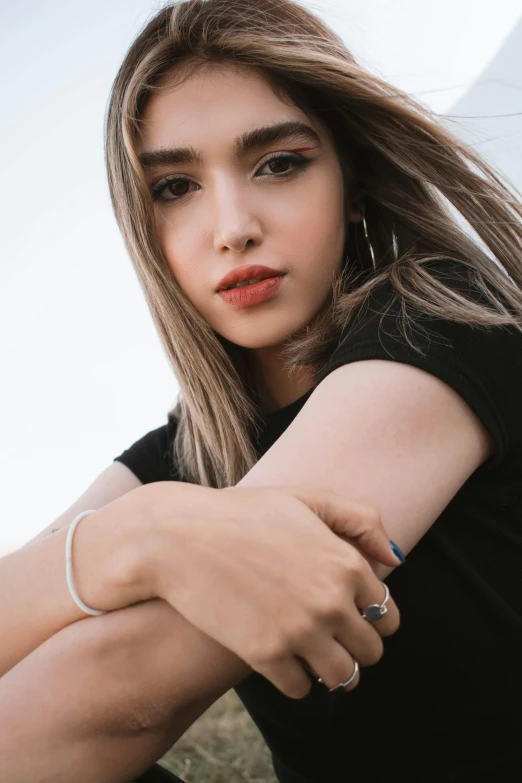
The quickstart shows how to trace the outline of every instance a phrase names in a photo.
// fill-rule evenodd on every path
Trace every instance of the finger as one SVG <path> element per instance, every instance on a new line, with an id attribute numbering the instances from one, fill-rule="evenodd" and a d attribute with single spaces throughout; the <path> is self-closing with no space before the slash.
<path id="1" fill-rule="evenodd" d="M 285 695 L 291 698 L 298 699 L 302 698 L 310 692 L 312 685 L 311 679 L 302 663 L 294 656 L 290 656 L 278 660 L 274 659 L 268 662 L 247 662 L 252 668 L 267 679 L 279 690 Z"/>
<path id="2" fill-rule="evenodd" d="M 374 607 L 381 606 L 386 596 L 386 589 L 383 583 L 378 581 L 370 569 L 365 579 L 361 580 L 355 595 L 354 603 L 361 613 L 368 609 L 370 606 Z M 363 622 L 368 623 L 376 630 L 379 635 L 383 637 L 391 635 L 396 632 L 400 624 L 400 614 L 397 605 L 390 594 L 385 604 L 385 613 L 376 619 L 368 618 L 361 618 Z"/>
<path id="3" fill-rule="evenodd" d="M 388 566 L 396 567 L 401 564 L 401 560 L 392 550 L 388 536 L 382 524 L 380 513 L 374 507 L 363 505 L 347 499 L 343 495 L 313 487 L 295 486 L 286 487 L 295 497 L 305 503 L 334 533 L 354 539 L 360 548 L 371 557 Z"/>
<path id="4" fill-rule="evenodd" d="M 334 638 L 325 638 L 320 646 L 315 644 L 313 650 L 303 650 L 300 654 L 303 658 L 305 668 L 309 668 L 311 674 L 315 679 L 320 678 L 323 685 L 329 689 L 335 688 L 351 679 L 356 670 L 355 657 Z M 353 680 L 343 688 L 347 691 L 353 690 L 359 684 L 361 672 L 357 672 Z"/>
<path id="5" fill-rule="evenodd" d="M 354 657 L 362 667 L 375 665 L 382 657 L 384 650 L 381 635 L 373 625 L 362 618 L 355 604 L 347 608 L 346 615 L 336 626 L 332 633 L 338 643 Z"/>

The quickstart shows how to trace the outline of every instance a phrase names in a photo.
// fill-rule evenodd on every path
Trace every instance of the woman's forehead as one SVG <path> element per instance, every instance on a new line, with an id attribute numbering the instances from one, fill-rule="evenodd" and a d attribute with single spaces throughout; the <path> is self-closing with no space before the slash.
<path id="1" fill-rule="evenodd" d="M 218 64 L 212 69 L 208 65 L 190 74 L 172 74 L 150 98 L 140 124 L 141 130 L 141 149 L 148 149 L 164 146 L 206 146 L 222 139 L 232 144 L 234 137 L 254 128 L 284 121 L 300 121 L 314 128 L 321 137 L 321 127 L 294 104 L 277 96 L 267 79 L 255 69 L 239 69 L 227 64 Z"/>
<path id="2" fill-rule="evenodd" d="M 198 116 L 211 109 L 221 109 L 236 113 L 240 108 L 247 109 L 257 106 L 293 109 L 276 94 L 266 77 L 255 69 L 239 69 L 226 63 L 222 64 L 218 63 L 211 67 L 207 64 L 196 71 L 187 73 L 174 71 L 154 92 L 148 100 L 144 117 L 153 120 L 175 109 L 188 115 Z"/>

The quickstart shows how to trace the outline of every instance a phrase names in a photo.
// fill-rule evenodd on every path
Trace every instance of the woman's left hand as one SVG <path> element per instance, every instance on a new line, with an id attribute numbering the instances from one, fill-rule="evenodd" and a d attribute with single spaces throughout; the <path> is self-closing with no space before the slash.
<path id="1" fill-rule="evenodd" d="M 385 590 L 365 558 L 346 539 L 351 534 L 358 545 L 388 565 L 399 565 L 389 546 L 378 512 L 337 494 L 312 487 L 299 486 L 211 488 L 176 482 L 165 485 L 147 485 L 153 494 L 152 526 L 149 532 L 149 576 L 152 595 L 164 599 L 195 626 L 228 649 L 290 697 L 301 698 L 310 690 L 310 680 L 303 662 L 332 688 L 349 679 L 357 661 L 362 667 L 377 663 L 384 651 L 381 638 L 397 631 L 400 614 L 391 596 L 387 604 L 388 614 L 374 623 L 361 618 L 361 611 L 371 604 L 381 604 Z M 349 687 L 356 687 L 359 678 L 355 678 Z"/>

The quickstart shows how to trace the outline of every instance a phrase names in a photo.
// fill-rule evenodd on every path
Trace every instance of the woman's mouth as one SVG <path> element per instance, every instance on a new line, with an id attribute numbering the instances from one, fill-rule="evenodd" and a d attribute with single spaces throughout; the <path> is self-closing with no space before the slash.
<path id="1" fill-rule="evenodd" d="M 218 292 L 222 299 L 228 304 L 242 307 L 246 307 L 262 303 L 273 297 L 278 292 L 285 274 L 263 279 L 256 282 L 248 281 L 235 285 L 231 288 L 223 290 Z"/>

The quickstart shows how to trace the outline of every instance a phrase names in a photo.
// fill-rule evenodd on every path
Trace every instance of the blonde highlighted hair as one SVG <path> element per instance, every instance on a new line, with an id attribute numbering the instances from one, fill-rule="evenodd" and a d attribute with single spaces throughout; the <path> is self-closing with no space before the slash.
<path id="1" fill-rule="evenodd" d="M 360 194 L 377 265 L 374 272 L 370 252 L 354 224 L 348 224 L 345 261 L 333 281 L 331 295 L 312 322 L 285 343 L 282 354 L 290 374 L 300 365 L 312 366 L 318 374 L 354 312 L 378 286 L 388 281 L 404 306 L 403 334 L 410 343 L 411 306 L 424 313 L 485 327 L 513 325 L 522 331 L 522 201 L 516 188 L 472 149 L 447 130 L 424 105 L 360 67 L 339 37 L 318 18 L 292 0 L 187 0 L 164 6 L 146 25 L 129 49 L 112 86 L 106 117 L 105 153 L 111 199 L 117 221 L 169 361 L 180 385 L 180 395 L 171 415 L 178 419 L 173 455 L 181 480 L 220 488 L 235 485 L 258 460 L 253 441 L 262 413 L 247 350 L 216 334 L 195 309 L 177 283 L 157 244 L 151 195 L 135 150 L 147 101 L 182 64 L 187 78 L 204 64 L 223 63 L 260 70 L 280 98 L 294 103 L 310 117 L 316 117 L 330 129 L 345 177 L 345 192 Z M 483 304 L 461 295 L 431 273 L 428 262 L 453 258 L 465 277 L 484 294 Z M 459 225 L 458 213 L 473 231 Z"/>

